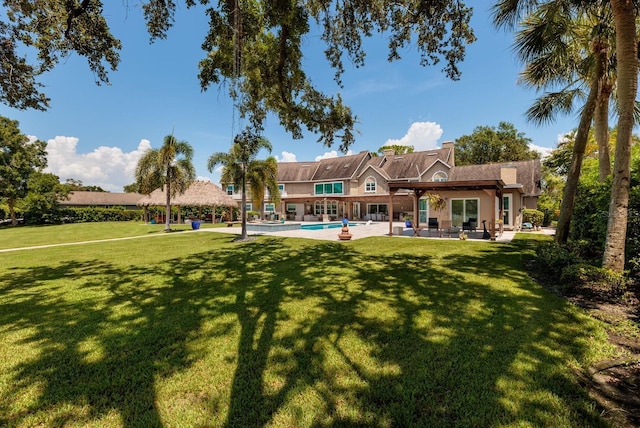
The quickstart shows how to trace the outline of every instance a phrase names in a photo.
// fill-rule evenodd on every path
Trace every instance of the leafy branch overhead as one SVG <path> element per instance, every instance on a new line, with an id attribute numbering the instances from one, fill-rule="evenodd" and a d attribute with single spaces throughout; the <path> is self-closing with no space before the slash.
<path id="1" fill-rule="evenodd" d="M 23 109 L 32 108 L 45 111 L 49 106 L 49 100 L 41 90 L 42 86 L 37 79 L 41 74 L 54 68 L 60 60 L 74 52 L 86 58 L 90 69 L 94 73 L 97 84 L 109 83 L 107 67 L 116 71 L 119 60 L 120 41 L 113 36 L 103 14 L 102 2 L 98 0 L 68 1 L 53 0 L 34 0 L 30 1 L 5 1 L 6 21 L 0 21 L 0 60 L 1 64 L 0 101 L 17 108 Z M 37 58 L 33 63 L 28 61 L 24 47 L 36 49 Z"/>
<path id="2" fill-rule="evenodd" d="M 200 62 L 199 78 L 203 89 L 226 83 L 240 113 L 257 131 L 261 130 L 268 113 L 275 113 L 283 127 L 295 138 L 301 138 L 305 129 L 320 135 L 318 140 L 329 146 L 340 139 L 340 149 L 346 150 L 352 142 L 356 117 L 338 94 L 329 95 L 319 91 L 303 70 L 303 47 L 311 29 L 321 29 L 327 61 L 334 68 L 336 84 L 340 86 L 346 58 L 357 67 L 365 65 L 364 38 L 383 32 L 388 37 L 389 61 L 400 59 L 402 50 L 409 47 L 419 53 L 421 66 L 443 63 L 443 72 L 453 80 L 460 78 L 458 63 L 464 59 L 466 45 L 476 40 L 469 23 L 472 11 L 461 1 L 452 2 L 443 0 L 417 2 L 409 0 L 387 1 L 348 0 L 337 2 L 322 0 L 295 0 L 273 1 L 247 0 L 184 0 L 185 7 L 202 7 L 209 18 L 209 30 L 202 44 L 205 56 Z M 0 44 L 3 75 L 0 100 L 13 107 L 47 109 L 49 101 L 37 79 L 40 74 L 51 69 L 63 58 L 74 52 L 86 57 L 89 67 L 95 74 L 97 83 L 108 83 L 108 68 L 115 70 L 119 63 L 120 41 L 111 34 L 100 0 L 34 0 L 6 2 L 7 22 L 0 22 Z M 147 29 L 152 41 L 165 38 L 174 22 L 178 1 L 148 0 L 141 2 Z M 37 60 L 30 63 L 22 52 L 24 47 L 37 49 Z"/>

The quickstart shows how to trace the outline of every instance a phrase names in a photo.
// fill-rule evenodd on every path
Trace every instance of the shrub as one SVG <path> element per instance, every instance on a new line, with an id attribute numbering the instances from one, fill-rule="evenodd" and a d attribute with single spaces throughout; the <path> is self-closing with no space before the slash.
<path id="1" fill-rule="evenodd" d="M 544 219 L 544 213 L 538 210 L 530 209 L 524 209 L 523 212 L 523 223 L 528 222 L 535 226 L 542 226 Z"/>
<path id="2" fill-rule="evenodd" d="M 578 291 L 585 292 L 606 298 L 619 298 L 623 296 L 627 287 L 627 281 L 624 275 L 605 268 L 599 267 L 584 263 L 577 263 L 566 266 L 562 271 L 561 276 L 562 288 L 567 292 L 574 293 Z"/>
<path id="3" fill-rule="evenodd" d="M 130 221 L 142 218 L 142 210 L 127 210 L 122 207 L 107 208 L 85 207 L 81 208 L 67 208 L 60 210 L 60 218 L 65 222 L 69 223 L 92 222 L 121 221 Z"/>
<path id="4" fill-rule="evenodd" d="M 540 268 L 554 276 L 554 275 L 559 279 L 560 274 L 564 268 L 581 260 L 580 254 L 575 246 L 565 244 L 561 245 L 555 241 L 542 242 L 536 249 L 536 261 Z"/>

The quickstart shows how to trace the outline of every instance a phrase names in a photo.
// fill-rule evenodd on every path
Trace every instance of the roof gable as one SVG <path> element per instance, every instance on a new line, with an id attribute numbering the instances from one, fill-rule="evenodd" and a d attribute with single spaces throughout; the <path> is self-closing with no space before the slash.
<path id="1" fill-rule="evenodd" d="M 314 181 L 320 181 L 339 180 L 352 179 L 360 169 L 364 162 L 366 162 L 371 156 L 368 151 L 363 151 L 355 155 L 330 158 L 320 160 L 318 167 L 312 179 Z"/>
<path id="2" fill-rule="evenodd" d="M 435 163 L 439 162 L 448 167 L 450 166 L 446 161 L 450 152 L 450 149 L 435 149 L 431 150 L 409 153 L 398 155 L 384 156 L 384 160 L 380 166 L 385 172 L 391 180 L 413 179 L 420 180 L 423 174 L 425 174 Z"/>

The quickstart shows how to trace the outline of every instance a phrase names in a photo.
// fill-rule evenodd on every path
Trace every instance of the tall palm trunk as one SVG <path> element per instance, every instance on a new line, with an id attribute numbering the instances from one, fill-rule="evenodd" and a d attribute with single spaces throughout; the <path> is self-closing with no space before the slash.
<path id="1" fill-rule="evenodd" d="M 166 212 L 165 227 L 165 231 L 170 231 L 171 229 L 170 225 L 171 215 L 171 179 L 170 172 L 167 172 L 166 189 Z"/>
<path id="2" fill-rule="evenodd" d="M 607 66 L 608 58 L 608 46 L 603 42 L 596 52 L 596 59 L 602 71 L 602 76 L 596 76 L 600 79 L 600 91 L 593 122 L 596 140 L 598 144 L 598 164 L 600 181 L 606 180 L 611 174 L 611 159 L 609 153 L 609 101 L 613 92 L 613 85 L 610 81 L 605 71 Z"/>
<path id="3" fill-rule="evenodd" d="M 606 180 L 611 174 L 611 167 L 609 137 L 610 138 L 608 121 L 609 113 L 609 103 L 613 89 L 613 85 L 609 82 L 607 78 L 603 78 L 603 82 L 601 86 L 601 90 L 595 111 L 594 124 L 595 137 L 598 147 L 599 169 L 599 177 L 601 181 Z"/>
<path id="4" fill-rule="evenodd" d="M 590 127 L 596 107 L 599 92 L 600 80 L 597 76 L 603 73 L 598 73 L 597 69 L 601 67 L 600 62 L 596 66 L 596 73 L 591 85 L 589 94 L 581 116 L 575 139 L 571 165 L 568 174 L 564 190 L 559 219 L 558 220 L 556 234 L 556 241 L 562 243 L 568 240 L 570 228 L 570 224 L 575 202 L 575 197 L 580 176 L 582 163 L 588 139 Z"/>
<path id="5" fill-rule="evenodd" d="M 616 29 L 617 69 L 617 86 L 619 107 L 618 128 L 614 161 L 613 178 L 606 239 L 603 260 L 603 267 L 619 272 L 624 270 L 630 179 L 631 144 L 634 121 L 633 113 L 637 89 L 638 68 L 637 55 L 637 44 L 634 3 L 630 0 L 611 0 Z"/>

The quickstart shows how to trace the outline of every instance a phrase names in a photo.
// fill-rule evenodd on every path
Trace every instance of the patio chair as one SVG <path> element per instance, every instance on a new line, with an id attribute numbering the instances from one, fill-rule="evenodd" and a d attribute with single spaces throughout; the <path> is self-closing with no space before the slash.
<path id="1" fill-rule="evenodd" d="M 436 231 L 436 235 L 439 230 L 439 223 L 437 218 L 428 218 L 428 230 L 429 234 L 432 230 L 435 230 Z"/>
<path id="2" fill-rule="evenodd" d="M 407 222 L 406 220 L 406 225 L 410 227 L 413 231 L 413 235 L 411 236 L 421 236 L 421 231 L 425 228 L 422 226 L 416 225 L 412 220 L 408 220 Z"/>
<path id="3" fill-rule="evenodd" d="M 442 237 L 446 234 L 447 234 L 451 237 L 455 235 L 457 237 L 460 231 L 460 228 L 456 226 L 452 226 L 452 221 L 450 220 L 442 220 L 441 225 L 441 237 Z"/>
<path id="4" fill-rule="evenodd" d="M 470 219 L 466 222 L 463 222 L 462 230 L 465 231 L 465 230 L 472 231 L 476 231 L 477 229 L 477 218 L 468 218 Z"/>

